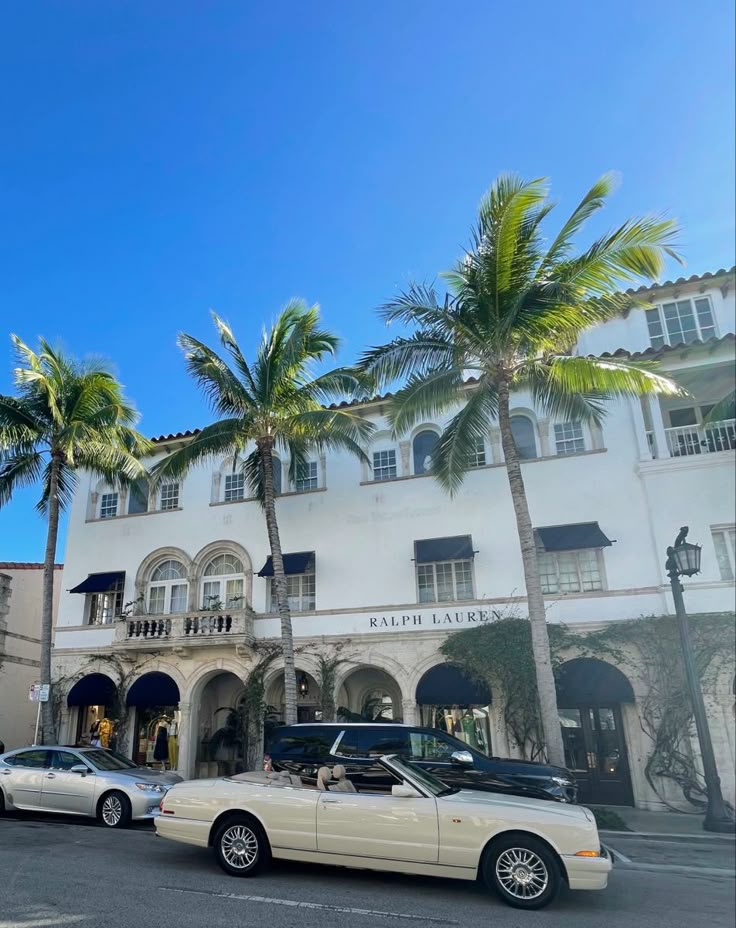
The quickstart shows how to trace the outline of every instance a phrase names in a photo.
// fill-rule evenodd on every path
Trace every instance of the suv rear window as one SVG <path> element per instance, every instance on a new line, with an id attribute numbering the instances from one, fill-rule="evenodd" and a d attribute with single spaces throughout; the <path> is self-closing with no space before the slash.
<path id="1" fill-rule="evenodd" d="M 312 757 L 317 758 L 329 755 L 332 746 L 339 732 L 336 728 L 314 727 L 283 728 L 275 731 L 269 746 L 269 753 L 281 757 Z"/>
<path id="2" fill-rule="evenodd" d="M 345 732 L 336 750 L 337 755 L 349 757 L 379 757 L 386 754 L 400 754 L 408 756 L 409 752 L 408 730 L 387 726 L 373 728 L 359 727 L 346 727 Z"/>

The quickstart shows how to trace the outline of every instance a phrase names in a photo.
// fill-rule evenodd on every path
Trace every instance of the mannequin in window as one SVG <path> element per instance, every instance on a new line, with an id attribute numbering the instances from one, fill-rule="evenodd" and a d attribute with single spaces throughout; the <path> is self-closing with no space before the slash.
<path id="1" fill-rule="evenodd" d="M 104 748 L 111 748 L 111 738 L 113 734 L 114 724 L 110 719 L 105 717 L 105 718 L 98 722 L 98 730 L 100 746 Z"/>
<path id="2" fill-rule="evenodd" d="M 100 720 L 94 719 L 91 725 L 89 734 L 90 744 L 93 747 L 101 747 Z"/>
<path id="3" fill-rule="evenodd" d="M 169 759 L 168 736 L 168 725 L 163 721 L 159 726 L 156 733 L 156 739 L 154 749 L 154 760 L 160 762 L 165 770 Z"/>

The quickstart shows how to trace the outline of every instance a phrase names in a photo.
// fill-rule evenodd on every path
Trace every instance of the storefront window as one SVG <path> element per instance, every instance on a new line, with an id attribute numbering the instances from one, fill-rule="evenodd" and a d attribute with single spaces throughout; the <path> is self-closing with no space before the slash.
<path id="1" fill-rule="evenodd" d="M 421 713 L 422 725 L 435 728 L 447 733 L 477 750 L 490 755 L 491 751 L 490 723 L 489 716 L 490 707 L 464 706 L 421 706 Z"/>
<path id="2" fill-rule="evenodd" d="M 136 735 L 134 744 L 133 761 L 142 766 L 160 767 L 162 769 L 176 769 L 178 762 L 178 737 L 179 715 L 178 708 L 171 707 L 146 707 L 138 709 L 136 723 Z"/>

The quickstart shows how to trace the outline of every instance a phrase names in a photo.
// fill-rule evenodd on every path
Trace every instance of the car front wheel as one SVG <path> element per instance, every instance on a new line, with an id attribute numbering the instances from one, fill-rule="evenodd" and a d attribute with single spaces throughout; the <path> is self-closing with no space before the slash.
<path id="1" fill-rule="evenodd" d="M 492 844 L 485 856 L 483 867 L 484 881 L 510 906 L 523 909 L 540 909 L 549 904 L 557 896 L 562 880 L 559 862 L 554 854 L 544 843 L 533 837 L 520 834 L 501 838 Z"/>
<path id="2" fill-rule="evenodd" d="M 247 877 L 254 875 L 266 866 L 270 858 L 270 848 L 262 828 L 252 819 L 246 816 L 234 816 L 229 818 L 217 829 L 213 841 L 214 851 L 219 864 L 225 872 L 232 876 Z"/>
<path id="3" fill-rule="evenodd" d="M 122 792 L 115 791 L 105 794 L 99 803 L 98 812 L 98 820 L 105 826 L 111 828 L 122 828 L 127 827 L 131 820 L 131 806 L 128 797 Z"/>

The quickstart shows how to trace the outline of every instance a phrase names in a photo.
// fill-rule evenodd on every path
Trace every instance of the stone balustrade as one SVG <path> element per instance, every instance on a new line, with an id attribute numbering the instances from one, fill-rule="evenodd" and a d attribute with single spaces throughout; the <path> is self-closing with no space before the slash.
<path id="1" fill-rule="evenodd" d="M 250 643 L 253 638 L 253 614 L 247 610 L 225 612 L 202 612 L 172 615 L 151 615 L 129 616 L 116 623 L 115 646 L 119 648 L 134 649 L 177 647 L 192 645 L 220 644 L 232 639 L 236 643 Z"/>

